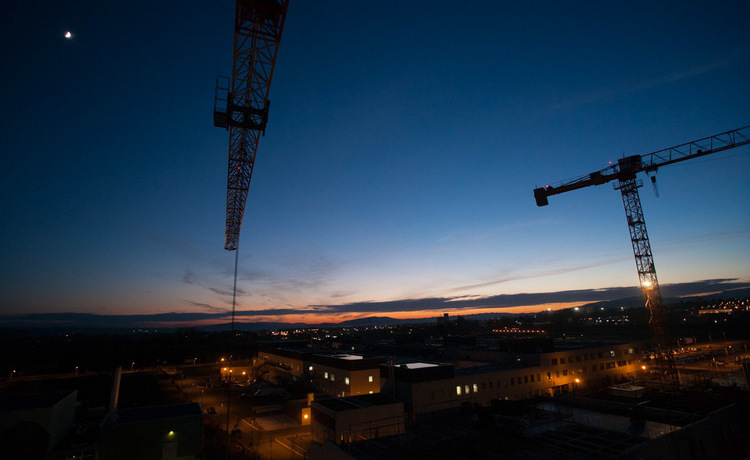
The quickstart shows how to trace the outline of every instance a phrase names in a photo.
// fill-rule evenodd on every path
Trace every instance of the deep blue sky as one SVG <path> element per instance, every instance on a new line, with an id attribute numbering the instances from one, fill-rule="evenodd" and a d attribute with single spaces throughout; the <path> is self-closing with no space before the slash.
<path id="1" fill-rule="evenodd" d="M 362 316 L 361 302 L 505 295 L 634 286 L 637 279 L 620 196 L 608 185 L 551 197 L 548 208 L 536 208 L 532 188 L 598 170 L 620 156 L 649 152 L 750 124 L 750 2 L 711 2 L 291 1 L 271 91 L 271 114 L 265 137 L 261 139 L 240 241 L 239 310 L 301 309 L 334 304 L 344 318 L 349 304 Z M 220 312 L 230 308 L 234 254 L 223 250 L 228 132 L 212 126 L 214 78 L 231 71 L 234 2 L 171 2 L 9 1 L 0 6 L 0 152 L 0 314 L 46 312 L 130 313 Z M 661 284 L 723 278 L 750 281 L 750 150 L 745 147 L 661 169 L 658 200 L 649 187 L 640 190 Z"/>

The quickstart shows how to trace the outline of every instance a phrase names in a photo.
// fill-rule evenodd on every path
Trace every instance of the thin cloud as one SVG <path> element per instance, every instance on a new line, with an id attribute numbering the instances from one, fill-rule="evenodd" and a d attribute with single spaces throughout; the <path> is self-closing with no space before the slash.
<path id="1" fill-rule="evenodd" d="M 450 292 L 454 292 L 491 286 L 508 282 L 520 280 L 551 276 L 579 271 L 591 268 L 608 265 L 621 262 L 621 261 L 629 259 L 623 257 L 585 265 L 576 266 L 544 271 L 535 273 L 530 273 L 522 275 L 512 276 L 496 280 L 475 284 L 456 287 L 448 290 Z"/>
<path id="2" fill-rule="evenodd" d="M 571 97 L 558 103 L 549 105 L 541 109 L 540 113 L 547 114 L 568 110 L 583 105 L 587 105 L 633 93 L 698 76 L 728 67 L 740 60 L 747 59 L 740 54 L 736 53 L 732 55 L 707 64 L 699 65 L 665 75 L 634 81 L 622 81 Z"/>
<path id="3" fill-rule="evenodd" d="M 231 287 L 214 287 L 209 285 L 204 281 L 200 280 L 199 276 L 188 268 L 183 275 L 182 280 L 185 284 L 198 286 L 206 289 L 216 294 L 227 297 L 232 297 L 233 292 Z M 244 296 L 248 293 L 242 289 L 239 286 L 236 290 L 236 294 L 239 296 Z"/>
<path id="4" fill-rule="evenodd" d="M 208 304 L 198 302 L 188 301 L 187 303 L 195 307 L 201 308 L 214 313 L 228 313 L 231 311 L 226 308 L 218 307 Z"/>

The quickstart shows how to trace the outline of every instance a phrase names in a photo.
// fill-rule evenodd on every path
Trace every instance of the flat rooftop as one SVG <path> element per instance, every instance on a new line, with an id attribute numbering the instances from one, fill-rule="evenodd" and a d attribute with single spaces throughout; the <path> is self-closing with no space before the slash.
<path id="1" fill-rule="evenodd" d="M 364 359 L 364 357 L 359 355 L 341 354 L 337 354 L 339 355 L 332 355 L 329 357 L 333 358 L 345 360 L 360 360 Z"/>
<path id="2" fill-rule="evenodd" d="M 143 407 L 128 409 L 122 409 L 117 411 L 117 419 L 116 423 L 130 423 L 153 420 L 170 419 L 190 417 L 203 417 L 203 411 L 198 403 L 183 403 L 175 404 Z"/>
<path id="3" fill-rule="evenodd" d="M 71 394 L 76 392 L 76 390 L 62 390 L 52 392 L 14 395 L 10 396 L 6 396 L 0 399 L 0 412 L 5 411 L 27 410 L 48 407 L 52 407 L 56 405 Z"/>
<path id="4" fill-rule="evenodd" d="M 410 363 L 405 363 L 399 364 L 400 367 L 410 369 L 416 369 L 432 367 L 438 367 L 438 364 L 431 363 L 417 362 L 412 362 Z"/>
<path id="5" fill-rule="evenodd" d="M 399 402 L 387 395 L 379 393 L 375 393 L 371 394 L 368 394 L 356 396 L 318 400 L 313 401 L 313 404 L 318 404 L 332 411 L 337 412 L 391 404 L 395 404 Z"/>

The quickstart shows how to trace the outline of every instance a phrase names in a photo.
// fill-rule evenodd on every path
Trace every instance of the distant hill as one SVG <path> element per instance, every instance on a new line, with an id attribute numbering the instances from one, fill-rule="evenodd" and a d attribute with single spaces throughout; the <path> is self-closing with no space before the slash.
<path id="1" fill-rule="evenodd" d="M 116 334 L 147 331 L 163 331 L 167 332 L 186 327 L 213 332 L 231 330 L 231 322 L 202 326 L 189 326 L 193 322 L 219 318 L 213 313 L 172 313 L 129 315 L 101 315 L 86 313 L 51 313 L 0 315 L 0 326 L 4 334 L 16 334 L 23 329 L 26 333 L 45 332 L 88 332 L 100 334 Z M 664 304 L 668 306 L 697 300 L 701 301 L 725 298 L 742 298 L 750 296 L 750 289 L 745 282 L 735 282 L 731 280 L 708 280 L 701 282 L 676 284 L 663 286 Z M 235 322 L 235 330 L 244 331 L 273 330 L 317 327 L 342 327 L 393 326 L 436 322 L 436 318 L 443 315 L 439 310 L 434 310 L 434 316 L 412 319 L 401 319 L 385 316 L 373 316 L 334 323 L 313 324 L 276 322 Z M 597 308 L 614 309 L 643 307 L 643 301 L 640 295 L 632 296 L 639 291 L 636 287 L 609 289 L 624 297 L 618 299 L 593 302 L 581 306 L 581 308 Z M 503 312 L 502 307 L 498 307 L 498 311 L 467 315 L 461 315 L 459 311 L 450 315 L 451 320 L 459 316 L 467 320 L 478 321 L 517 315 L 513 313 Z M 525 298 L 526 294 L 518 294 Z"/>

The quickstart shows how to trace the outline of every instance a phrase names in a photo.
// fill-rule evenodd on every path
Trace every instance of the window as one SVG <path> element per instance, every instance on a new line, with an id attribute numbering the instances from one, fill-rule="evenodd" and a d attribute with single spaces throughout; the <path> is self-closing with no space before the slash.
<path id="1" fill-rule="evenodd" d="M 329 377 L 329 375 L 327 371 L 325 372 L 324 373 L 324 379 L 328 379 Z"/>
<path id="2" fill-rule="evenodd" d="M 512 387 L 515 383 L 515 379 L 512 377 L 510 380 L 510 384 Z"/>
<path id="3" fill-rule="evenodd" d="M 373 394 L 374 393 L 372 389 L 371 391 L 370 389 L 369 394 Z"/>
<path id="4" fill-rule="evenodd" d="M 478 392 L 478 386 L 475 382 L 473 385 L 473 392 L 476 393 Z"/>
<path id="5" fill-rule="evenodd" d="M 344 381 L 345 385 L 350 385 L 350 379 L 349 377 L 345 377 Z"/>
<path id="6" fill-rule="evenodd" d="M 610 351 L 610 356 L 612 357 L 616 356 L 615 351 L 613 350 Z"/>
<path id="7" fill-rule="evenodd" d="M 371 382 L 369 383 L 373 382 L 373 376 L 371 375 L 369 376 L 368 377 L 368 382 Z"/>
<path id="8" fill-rule="evenodd" d="M 551 373 L 549 372 L 547 372 L 547 377 L 549 381 L 551 378 Z"/>
<path id="9" fill-rule="evenodd" d="M 461 387 L 459 384 L 457 387 L 456 385 L 456 393 L 457 395 L 461 395 L 462 394 Z"/>
<path id="10" fill-rule="evenodd" d="M 600 363 L 600 370 L 604 370 L 605 369 L 605 365 L 604 363 Z"/>
<path id="11" fill-rule="evenodd" d="M 309 371 L 312 372 L 313 370 L 313 366 L 311 366 L 313 365 L 309 366 Z"/>
<path id="12" fill-rule="evenodd" d="M 556 371 L 556 378 L 559 378 L 560 376 L 560 371 Z"/>
<path id="13" fill-rule="evenodd" d="M 524 383 L 528 383 L 528 376 L 524 376 Z"/>
<path id="14" fill-rule="evenodd" d="M 531 382 L 534 382 L 534 376 L 532 373 L 531 378 Z"/>
<path id="15" fill-rule="evenodd" d="M 568 375 L 568 371 L 569 370 L 565 369 L 563 371 L 563 376 L 567 376 Z"/>
<path id="16" fill-rule="evenodd" d="M 575 358 L 576 362 L 580 362 L 581 361 L 581 357 L 580 355 L 576 355 Z"/>
<path id="17" fill-rule="evenodd" d="M 558 364 L 558 360 L 555 358 L 554 357 L 551 361 L 552 365 L 556 365 Z"/>
<path id="18" fill-rule="evenodd" d="M 565 364 L 565 358 L 560 358 L 560 364 Z"/>
<path id="19" fill-rule="evenodd" d="M 332 372 L 330 375 L 330 379 L 331 381 L 335 381 L 335 376 Z"/>
<path id="20" fill-rule="evenodd" d="M 468 395 L 470 392 L 470 388 L 468 384 L 466 385 L 465 385 L 464 389 L 464 393 Z"/>

